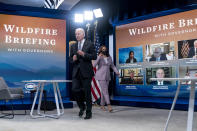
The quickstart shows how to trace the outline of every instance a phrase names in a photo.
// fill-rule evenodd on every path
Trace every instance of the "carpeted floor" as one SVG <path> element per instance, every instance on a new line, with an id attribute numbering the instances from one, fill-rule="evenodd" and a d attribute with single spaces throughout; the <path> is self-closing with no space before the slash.
<path id="1" fill-rule="evenodd" d="M 85 120 L 77 116 L 79 109 L 75 107 L 71 109 L 65 109 L 65 113 L 60 119 L 44 118 L 33 119 L 28 115 L 16 115 L 14 119 L 0 119 L 0 131 L 163 131 L 165 123 L 169 110 L 158 109 L 146 108 L 128 107 L 122 106 L 113 106 L 114 111 L 111 113 L 102 111 L 99 107 L 93 107 L 93 118 L 89 120 Z M 168 131 L 185 131 L 187 123 L 187 111 L 174 111 L 170 122 Z M 197 114 L 195 111 L 194 117 L 194 121 L 193 131 L 197 131 L 197 124 L 195 124 L 197 121 Z M 52 113 L 51 111 L 46 113 Z"/>

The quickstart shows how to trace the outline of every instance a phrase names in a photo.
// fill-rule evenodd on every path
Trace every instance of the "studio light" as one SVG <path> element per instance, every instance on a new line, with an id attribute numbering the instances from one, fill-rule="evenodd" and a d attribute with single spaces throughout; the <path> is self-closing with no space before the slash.
<path id="1" fill-rule="evenodd" d="M 80 23 L 84 23 L 82 22 L 87 21 L 87 23 L 88 23 L 93 20 L 95 19 L 94 18 L 98 18 L 103 17 L 103 14 L 101 8 L 96 9 L 83 11 L 85 12 L 83 14 L 79 13 L 75 14 L 75 22 Z M 96 19 L 95 20 L 98 21 Z"/>
<path id="2" fill-rule="evenodd" d="M 98 18 L 103 17 L 103 16 L 102 12 L 100 8 L 96 9 L 93 10 L 93 11 L 96 18 Z"/>
<path id="3" fill-rule="evenodd" d="M 75 22 L 78 23 L 83 23 L 83 14 L 75 14 Z"/>
<path id="4" fill-rule="evenodd" d="M 91 11 L 84 11 L 84 19 L 87 20 L 93 20 L 93 12 Z"/>

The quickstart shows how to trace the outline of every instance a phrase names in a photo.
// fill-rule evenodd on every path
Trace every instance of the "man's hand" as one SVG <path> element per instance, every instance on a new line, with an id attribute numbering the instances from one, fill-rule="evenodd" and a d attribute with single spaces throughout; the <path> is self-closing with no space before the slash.
<path id="1" fill-rule="evenodd" d="M 73 57 L 73 61 L 76 61 L 77 59 L 77 55 L 74 55 Z"/>
<path id="2" fill-rule="evenodd" d="M 85 54 L 83 51 L 79 50 L 77 52 L 79 55 L 84 56 Z"/>

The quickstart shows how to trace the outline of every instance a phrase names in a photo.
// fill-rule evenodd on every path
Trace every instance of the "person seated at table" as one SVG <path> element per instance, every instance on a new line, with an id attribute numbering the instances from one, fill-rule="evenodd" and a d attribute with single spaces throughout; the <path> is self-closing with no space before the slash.
<path id="1" fill-rule="evenodd" d="M 135 79 L 134 78 L 134 73 L 135 75 L 134 71 L 131 71 L 130 74 L 129 79 L 128 77 L 126 78 L 122 78 L 121 80 L 121 84 L 137 84 Z"/>
<path id="2" fill-rule="evenodd" d="M 156 81 L 151 81 L 151 83 L 149 84 L 154 85 L 169 85 L 172 83 L 169 81 L 158 80 Z M 157 69 L 156 74 L 156 78 L 164 78 L 165 76 L 164 70 L 162 69 Z"/>

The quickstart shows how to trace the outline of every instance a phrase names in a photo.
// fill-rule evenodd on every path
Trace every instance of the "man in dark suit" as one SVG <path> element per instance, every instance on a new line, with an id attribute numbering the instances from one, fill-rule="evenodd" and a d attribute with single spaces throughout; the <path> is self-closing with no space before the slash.
<path id="1" fill-rule="evenodd" d="M 161 48 L 160 47 L 156 47 L 154 52 L 153 53 L 152 58 L 151 56 L 150 61 L 158 61 L 167 60 L 166 54 L 162 54 Z"/>
<path id="2" fill-rule="evenodd" d="M 162 82 L 156 81 L 152 81 L 151 84 L 152 85 L 171 85 L 171 82 L 167 81 L 162 81 L 164 82 L 160 81 Z M 159 83 L 160 83 L 161 84 L 159 84 Z"/>
<path id="3" fill-rule="evenodd" d="M 127 84 L 136 84 L 134 77 L 135 73 L 133 70 L 130 72 L 130 78 L 127 78 L 126 80 Z"/>
<path id="4" fill-rule="evenodd" d="M 91 60 L 95 60 L 97 56 L 96 53 L 94 45 L 90 42 L 84 39 L 85 35 L 85 31 L 81 28 L 77 28 L 75 32 L 77 43 L 73 44 L 70 49 L 70 61 L 73 65 L 72 80 L 72 91 L 75 99 L 80 109 L 79 113 L 79 117 L 82 117 L 84 113 L 85 109 L 86 111 L 86 115 L 84 119 L 90 119 L 92 116 L 92 107 L 91 88 L 91 81 L 94 74 L 92 65 Z M 86 101 L 86 106 L 85 104 Z"/>
<path id="5" fill-rule="evenodd" d="M 195 58 L 196 60 L 197 56 L 197 40 L 195 40 L 194 43 L 193 47 L 191 47 L 189 51 L 188 58 Z"/>
<path id="6" fill-rule="evenodd" d="M 172 83 L 170 81 L 166 81 L 160 80 L 162 81 L 153 81 L 149 84 L 156 85 L 169 85 Z M 159 78 L 164 78 L 165 76 L 164 70 L 160 68 L 161 69 L 157 69 L 156 73 L 156 77 Z"/>
<path id="7" fill-rule="evenodd" d="M 132 51 L 129 52 L 129 57 L 126 61 L 126 63 L 133 63 L 137 62 L 136 58 L 134 58 L 134 52 Z"/>

